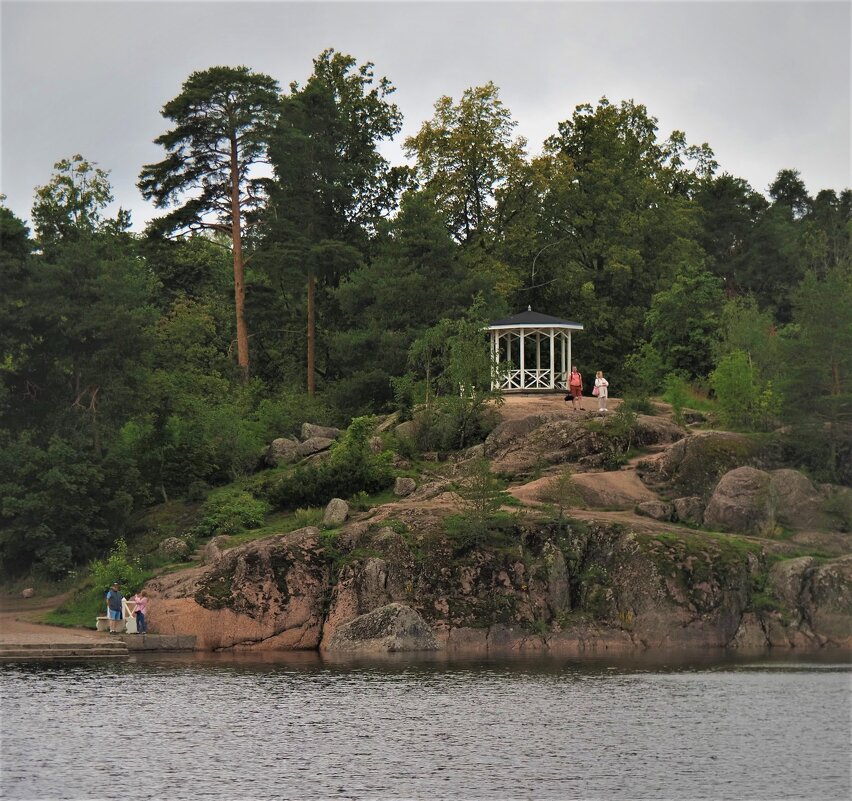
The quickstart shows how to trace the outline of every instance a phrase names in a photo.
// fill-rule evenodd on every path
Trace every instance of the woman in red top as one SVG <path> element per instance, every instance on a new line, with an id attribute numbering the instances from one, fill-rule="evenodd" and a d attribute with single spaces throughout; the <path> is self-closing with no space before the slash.
<path id="1" fill-rule="evenodd" d="M 569 394 L 565 396 L 565 401 L 571 400 L 573 409 L 577 410 L 577 402 L 580 401 L 580 408 L 582 411 L 582 376 L 578 371 L 575 364 L 567 378 Z"/>

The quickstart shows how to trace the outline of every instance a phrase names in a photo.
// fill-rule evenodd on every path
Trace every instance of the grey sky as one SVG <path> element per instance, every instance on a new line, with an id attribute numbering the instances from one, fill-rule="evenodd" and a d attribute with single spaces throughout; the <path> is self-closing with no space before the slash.
<path id="1" fill-rule="evenodd" d="M 406 118 L 403 133 L 385 152 L 393 161 L 403 161 L 400 142 L 432 114 L 433 103 L 442 93 L 457 98 L 465 88 L 494 80 L 533 153 L 579 103 L 633 98 L 658 118 L 662 138 L 674 129 L 684 130 L 690 143 L 709 142 L 723 170 L 744 178 L 763 192 L 780 168 L 799 169 L 809 191 L 850 186 L 850 29 L 852 5 L 848 3 L 551 2 L 307 3 L 265 2 L 12 2 L 2 0 L 2 155 L 0 187 L 14 213 L 28 220 L 34 187 L 48 182 L 55 161 L 79 153 L 110 171 L 117 203 L 131 210 L 136 230 L 155 213 L 134 188 L 140 167 L 165 155 L 151 141 L 168 127 L 158 110 L 177 93 L 191 71 L 217 65 L 246 65 L 275 77 L 283 87 L 310 74 L 312 58 L 328 46 L 375 63 L 377 75 L 385 75 L 398 87 L 394 97 Z"/>

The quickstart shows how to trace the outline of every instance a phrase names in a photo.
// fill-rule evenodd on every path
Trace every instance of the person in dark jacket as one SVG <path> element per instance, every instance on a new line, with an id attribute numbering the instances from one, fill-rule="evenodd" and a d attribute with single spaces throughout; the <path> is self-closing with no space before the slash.
<path id="1" fill-rule="evenodd" d="M 119 588 L 119 584 L 115 581 L 106 595 L 107 607 L 109 622 L 109 629 L 110 633 L 119 633 L 122 626 L 123 617 L 122 606 L 124 598 Z"/>

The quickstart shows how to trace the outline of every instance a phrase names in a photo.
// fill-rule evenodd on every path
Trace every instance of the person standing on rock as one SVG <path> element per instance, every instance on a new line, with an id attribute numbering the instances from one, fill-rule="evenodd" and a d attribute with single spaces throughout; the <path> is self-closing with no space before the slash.
<path id="1" fill-rule="evenodd" d="M 147 612 L 149 599 L 148 599 L 146 591 L 142 589 L 134 595 L 131 600 L 135 605 L 133 614 L 136 620 L 136 630 L 138 634 L 147 634 Z"/>
<path id="2" fill-rule="evenodd" d="M 119 633 L 123 618 L 122 615 L 122 604 L 125 598 L 120 591 L 118 582 L 114 582 L 106 595 L 110 633 Z"/>
<path id="3" fill-rule="evenodd" d="M 577 402 L 580 401 L 580 407 L 582 410 L 582 376 L 577 369 L 576 365 L 573 365 L 570 373 L 567 377 L 567 382 L 569 394 L 565 396 L 565 401 L 571 400 L 573 410 L 577 410 Z"/>
<path id="4" fill-rule="evenodd" d="M 608 382 L 604 377 L 602 371 L 597 371 L 595 381 L 595 385 L 594 394 L 596 394 L 598 398 L 598 412 L 607 412 L 608 386 Z"/>

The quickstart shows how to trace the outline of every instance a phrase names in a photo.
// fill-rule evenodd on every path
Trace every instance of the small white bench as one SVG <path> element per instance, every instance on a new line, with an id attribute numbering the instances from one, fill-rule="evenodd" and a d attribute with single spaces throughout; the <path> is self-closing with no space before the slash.
<path id="1" fill-rule="evenodd" d="M 119 631 L 125 631 L 133 634 L 137 633 L 135 614 L 125 598 L 122 603 L 122 608 L 123 620 L 120 621 Z M 109 616 L 98 616 L 96 619 L 96 631 L 109 631 Z"/>

